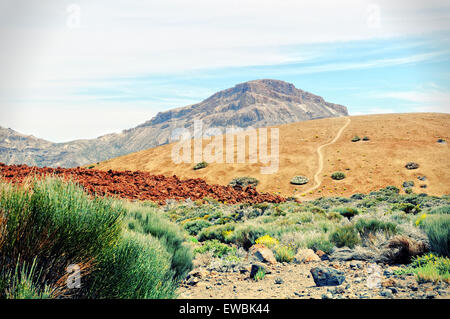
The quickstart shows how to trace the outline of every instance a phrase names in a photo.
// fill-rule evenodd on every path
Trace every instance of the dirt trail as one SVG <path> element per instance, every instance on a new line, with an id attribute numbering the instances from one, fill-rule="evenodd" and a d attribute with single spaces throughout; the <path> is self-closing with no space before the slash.
<path id="1" fill-rule="evenodd" d="M 323 169 L 323 158 L 322 149 L 325 147 L 335 143 L 341 136 L 344 131 L 350 123 L 352 119 L 348 118 L 346 122 L 341 128 L 336 135 L 333 140 L 327 143 L 322 145 L 317 148 L 318 159 L 319 165 L 317 171 L 314 176 L 314 180 L 315 184 L 314 186 L 308 189 L 303 193 L 300 196 L 316 189 L 321 185 L 321 180 L 319 177 Z"/>

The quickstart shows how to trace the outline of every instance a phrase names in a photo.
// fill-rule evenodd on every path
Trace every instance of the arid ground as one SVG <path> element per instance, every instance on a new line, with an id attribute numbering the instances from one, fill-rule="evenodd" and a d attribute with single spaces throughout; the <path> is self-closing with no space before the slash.
<path id="1" fill-rule="evenodd" d="M 249 176 L 259 179 L 258 191 L 276 193 L 286 196 L 296 196 L 302 199 L 310 199 L 325 196 L 348 196 L 355 193 L 366 193 L 390 185 L 400 187 L 404 181 L 415 180 L 414 193 L 424 192 L 431 195 L 450 194 L 450 151 L 447 142 L 437 143 L 438 139 L 450 141 L 450 114 L 416 113 L 356 116 L 314 120 L 278 126 L 280 135 L 279 169 L 276 174 L 263 175 L 260 171 L 261 164 L 228 164 L 209 163 L 208 167 L 198 170 L 193 170 L 194 163 L 173 164 L 171 155 L 174 144 L 170 144 L 108 160 L 95 165 L 95 169 L 108 170 L 140 170 L 168 176 L 176 175 L 180 178 L 204 178 L 208 183 L 227 185 L 234 177 Z M 296 174 L 308 177 L 309 183 L 301 186 L 291 185 L 290 181 Z M 345 172 L 346 178 L 337 182 L 331 178 L 331 174 L 337 171 Z M 407 162 L 415 162 L 419 164 L 419 169 L 409 170 L 404 167 Z M 362 139 L 357 142 L 350 141 L 356 134 Z M 425 181 L 418 181 L 418 176 L 425 176 Z M 370 139 L 367 141 L 361 140 L 366 136 Z M 203 146 L 207 145 L 208 141 L 204 139 Z"/>

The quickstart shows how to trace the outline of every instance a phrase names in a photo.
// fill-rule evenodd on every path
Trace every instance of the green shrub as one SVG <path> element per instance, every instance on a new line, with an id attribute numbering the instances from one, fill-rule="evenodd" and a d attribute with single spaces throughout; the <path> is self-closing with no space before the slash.
<path id="1" fill-rule="evenodd" d="M 306 244 L 307 248 L 309 248 L 315 251 L 321 250 L 322 251 L 328 254 L 330 254 L 333 250 L 334 246 L 332 242 L 326 237 L 324 236 L 320 236 L 322 237 L 311 238 L 313 239 L 308 240 Z"/>
<path id="2" fill-rule="evenodd" d="M 346 207 L 338 207 L 340 208 L 335 208 L 334 211 L 337 212 L 344 217 L 350 219 L 359 214 L 359 212 L 356 208 Z"/>
<path id="3" fill-rule="evenodd" d="M 266 233 L 265 229 L 261 227 L 257 227 L 250 225 L 242 225 L 234 230 L 229 240 L 237 245 L 246 249 L 250 248 L 251 246 L 255 244 L 255 240 L 267 234 Z"/>
<path id="4" fill-rule="evenodd" d="M 89 292 L 89 297 L 93 298 L 124 299 L 150 299 L 173 298 L 176 287 L 173 279 L 174 272 L 171 268 L 171 256 L 160 241 L 150 236 L 146 236 L 142 234 L 127 232 L 122 240 L 115 246 L 111 247 L 99 258 L 97 270 L 92 273 L 93 282 Z"/>
<path id="5" fill-rule="evenodd" d="M 158 239 L 165 246 L 167 250 L 172 256 L 172 269 L 176 272 L 176 277 L 183 278 L 192 268 L 192 259 L 193 257 L 191 248 L 185 243 L 185 237 L 179 226 L 163 218 L 155 212 L 153 208 L 142 205 L 138 203 L 127 205 L 127 210 L 126 219 L 130 229 L 130 224 L 134 225 L 132 230 L 145 235 L 150 235 Z"/>
<path id="6" fill-rule="evenodd" d="M 278 245 L 274 247 L 275 257 L 278 262 L 291 262 L 293 259 L 295 255 L 295 250 L 292 248 L 288 246 L 284 245 Z"/>
<path id="7" fill-rule="evenodd" d="M 340 213 L 334 212 L 329 212 L 326 217 L 327 217 L 327 219 L 334 221 L 340 221 L 343 217 Z"/>
<path id="8" fill-rule="evenodd" d="M 255 275 L 254 278 L 255 281 L 263 280 L 266 274 L 266 271 L 262 268 L 260 268 Z"/>
<path id="9" fill-rule="evenodd" d="M 202 230 L 198 235 L 198 240 L 201 241 L 211 240 L 216 239 L 222 242 L 226 242 L 225 237 L 226 232 L 231 231 L 233 231 L 235 227 L 233 224 L 226 224 L 224 225 L 215 225 L 202 229 Z"/>
<path id="10" fill-rule="evenodd" d="M 291 179 L 290 183 L 294 185 L 303 185 L 308 183 L 309 181 L 309 179 L 307 177 L 303 176 L 295 176 Z"/>
<path id="11" fill-rule="evenodd" d="M 230 186 L 234 187 L 238 186 L 244 188 L 250 185 L 251 186 L 255 187 L 258 185 L 259 181 L 255 178 L 244 176 L 246 177 L 238 177 L 233 179 L 229 184 Z"/>
<path id="12" fill-rule="evenodd" d="M 208 227 L 212 225 L 211 223 L 207 221 L 202 219 L 198 219 L 198 220 L 189 221 L 184 224 L 184 229 L 191 235 L 196 235 L 203 229 Z"/>
<path id="13" fill-rule="evenodd" d="M 450 259 L 447 257 L 439 257 L 431 253 L 419 257 L 415 257 L 411 263 L 407 268 L 397 271 L 397 274 L 415 274 L 418 282 L 437 282 L 442 281 L 450 283 Z"/>
<path id="14" fill-rule="evenodd" d="M 440 255 L 450 257 L 450 215 L 430 215 L 420 224 L 423 229 L 427 235 L 430 243 L 430 249 Z"/>
<path id="15" fill-rule="evenodd" d="M 362 140 L 364 141 L 368 141 L 371 139 L 367 136 L 364 136 Z"/>
<path id="16" fill-rule="evenodd" d="M 420 212 L 421 212 L 420 206 L 409 203 L 397 203 L 392 206 L 392 210 L 398 210 L 403 211 L 408 214 L 416 214 Z"/>
<path id="17" fill-rule="evenodd" d="M 450 205 L 445 205 L 447 206 L 443 206 L 436 208 L 435 208 L 429 211 L 429 214 L 450 214 Z"/>
<path id="18" fill-rule="evenodd" d="M 342 172 L 334 172 L 331 176 L 332 179 L 335 180 L 341 180 L 345 178 L 347 176 Z"/>
<path id="19" fill-rule="evenodd" d="M 354 136 L 351 141 L 353 142 L 357 142 L 361 140 L 359 136 Z"/>
<path id="20" fill-rule="evenodd" d="M 352 248 L 360 242 L 360 239 L 357 231 L 353 225 L 347 225 L 339 228 L 334 231 L 330 236 L 330 241 L 336 245 L 338 247 L 347 247 Z"/>
<path id="21" fill-rule="evenodd" d="M 101 254 L 104 249 L 115 244 L 120 239 L 122 211 L 114 208 L 110 200 L 96 198 L 92 199 L 78 186 L 71 182 L 47 178 L 49 179 L 32 181 L 29 187 L 14 186 L 6 183 L 0 183 L 0 277 L 0 281 L 6 281 L 7 273 L 12 274 L 16 266 L 22 268 L 23 264 L 32 265 L 45 281 L 41 281 L 36 289 L 41 290 L 48 286 L 53 288 L 61 277 L 66 274 L 66 267 L 70 264 L 84 264 Z"/>
<path id="22" fill-rule="evenodd" d="M 150 216 L 141 211 L 135 211 L 136 215 L 151 225 L 147 225 L 127 215 L 126 223 L 122 223 L 127 210 L 122 202 L 87 195 L 82 188 L 73 183 L 53 178 L 34 180 L 27 188 L 0 182 L 0 297 L 13 298 L 35 298 L 60 296 L 86 298 L 173 298 L 179 276 L 183 275 L 192 261 L 182 248 L 177 226 Z M 69 291 L 65 285 L 66 267 L 71 264 L 77 264 L 81 270 L 81 288 Z M 131 226 L 132 231 L 124 231 L 125 225 Z"/>
<path id="23" fill-rule="evenodd" d="M 397 225 L 391 222 L 384 221 L 377 219 L 373 218 L 369 219 L 365 219 L 361 218 L 356 222 L 355 227 L 357 229 L 361 236 L 366 237 L 370 234 L 374 234 L 379 231 L 383 232 L 389 236 L 391 236 L 397 233 Z"/>
<path id="24" fill-rule="evenodd" d="M 193 168 L 193 170 L 197 170 L 205 168 L 208 166 L 208 163 L 204 161 L 203 162 L 197 163 Z"/>
<path id="25" fill-rule="evenodd" d="M 2 297 L 9 299 L 48 299 L 53 298 L 53 289 L 45 285 L 42 289 L 39 284 L 40 279 L 40 274 L 36 274 L 36 268 L 35 260 L 29 268 L 25 262 L 19 270 L 19 264 L 18 262 L 13 273 L 6 273 L 6 275 L 0 283 L 0 291 L 5 293 Z"/>
<path id="26" fill-rule="evenodd" d="M 209 241 L 205 241 L 202 246 L 195 249 L 194 252 L 202 254 L 206 252 L 212 252 L 214 257 L 218 257 L 220 258 L 232 253 L 236 251 L 236 248 L 233 248 L 216 240 L 213 240 Z"/>

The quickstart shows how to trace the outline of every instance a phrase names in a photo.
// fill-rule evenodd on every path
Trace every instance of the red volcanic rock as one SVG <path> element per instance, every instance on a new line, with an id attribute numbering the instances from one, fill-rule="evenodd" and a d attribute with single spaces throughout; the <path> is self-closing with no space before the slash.
<path id="1" fill-rule="evenodd" d="M 32 167 L 25 165 L 6 165 L 0 162 L 0 177 L 9 182 L 22 183 L 29 177 L 57 176 L 66 179 L 71 179 L 80 184 L 88 193 L 103 196 L 110 196 L 138 200 L 148 200 L 163 204 L 169 199 L 180 200 L 190 199 L 197 200 L 207 197 L 232 204 L 241 202 L 252 203 L 270 202 L 277 203 L 286 201 L 283 197 L 265 193 L 258 193 L 253 187 L 239 188 L 234 188 L 230 186 L 214 185 L 208 184 L 201 178 L 181 180 L 176 176 L 153 175 L 147 172 L 135 171 L 104 171 L 81 168 L 46 168 Z"/>

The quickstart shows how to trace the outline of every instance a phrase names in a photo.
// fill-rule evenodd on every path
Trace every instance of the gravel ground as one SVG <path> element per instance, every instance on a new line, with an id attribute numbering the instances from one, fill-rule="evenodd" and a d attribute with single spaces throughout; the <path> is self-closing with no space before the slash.
<path id="1" fill-rule="evenodd" d="M 427 283 L 419 284 L 413 275 L 395 275 L 394 271 L 399 268 L 380 264 L 378 270 L 379 278 L 372 270 L 373 264 L 358 261 L 342 262 L 319 261 L 300 264 L 279 263 L 274 265 L 266 265 L 270 272 L 261 280 L 257 281 L 249 277 L 249 267 L 222 272 L 201 267 L 194 269 L 179 289 L 179 298 L 184 299 L 210 298 L 219 299 L 312 299 L 340 299 L 344 298 L 359 299 L 369 298 L 374 299 L 386 298 L 393 299 L 450 299 L 449 283 Z M 317 266 L 322 266 L 335 268 L 344 272 L 346 279 L 341 285 L 317 287 L 309 270 Z M 369 288 L 371 282 L 378 283 L 379 287 Z"/>

